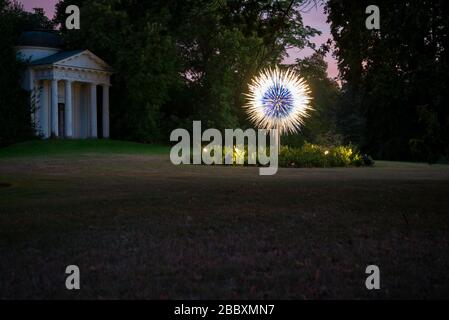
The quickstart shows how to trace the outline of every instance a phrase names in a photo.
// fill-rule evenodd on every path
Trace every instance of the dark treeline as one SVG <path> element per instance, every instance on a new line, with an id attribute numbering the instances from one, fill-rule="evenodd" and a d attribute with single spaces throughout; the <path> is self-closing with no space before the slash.
<path id="1" fill-rule="evenodd" d="M 60 0 L 54 21 L 48 21 L 40 10 L 30 15 L 11 0 L 0 0 L 1 47 L 0 102 L 0 144 L 4 145 L 30 136 L 28 98 L 19 88 L 20 75 L 24 66 L 15 61 L 14 41 L 25 28 L 57 28 L 63 37 L 67 49 L 89 49 L 109 63 L 113 69 L 110 112 L 112 138 L 146 142 L 167 142 L 171 130 L 178 127 L 190 128 L 193 120 L 201 120 L 204 127 L 227 128 L 250 127 L 243 109 L 244 93 L 251 78 L 263 67 L 281 63 L 289 47 L 304 48 L 309 46 L 317 51 L 312 56 L 299 60 L 293 66 L 308 82 L 312 90 L 314 110 L 300 134 L 283 138 L 283 143 L 297 145 L 306 141 L 327 145 L 350 143 L 379 159 L 414 160 L 434 162 L 447 155 L 449 134 L 448 83 L 448 9 L 445 1 L 376 1 L 381 10 L 381 30 L 365 29 L 365 7 L 371 3 L 355 0 L 336 0 L 322 1 L 326 6 L 334 43 L 316 49 L 309 41 L 318 31 L 303 25 L 301 13 L 320 1 L 306 0 L 281 1 L 207 0 Z M 76 4 L 81 8 L 81 30 L 65 30 L 66 6 Z M 327 76 L 324 54 L 332 48 L 339 64 L 341 86 Z"/>
<path id="2" fill-rule="evenodd" d="M 336 47 L 336 55 L 343 84 L 340 104 L 339 125 L 346 139 L 358 144 L 363 149 L 377 158 L 400 160 L 416 160 L 434 162 L 447 153 L 449 144 L 449 45 L 448 41 L 449 15 L 449 6 L 447 1 L 439 0 L 426 0 L 400 1 L 380 0 L 374 2 L 380 9 L 380 30 L 366 30 L 365 25 L 365 8 L 373 1 L 347 0 L 329 0 L 327 6 L 328 17 Z"/>

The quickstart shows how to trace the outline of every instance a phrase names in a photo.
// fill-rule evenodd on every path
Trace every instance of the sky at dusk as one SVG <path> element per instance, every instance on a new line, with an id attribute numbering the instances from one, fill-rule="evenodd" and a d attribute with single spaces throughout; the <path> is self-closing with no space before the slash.
<path id="1" fill-rule="evenodd" d="M 304 24 L 312 27 L 321 31 L 322 35 L 314 37 L 312 40 L 317 46 L 327 41 L 327 39 L 331 37 L 329 24 L 326 21 L 326 16 L 323 11 L 323 7 L 311 8 L 309 12 L 303 13 Z M 34 8 L 43 8 L 49 17 L 53 17 L 55 5 L 59 0 L 19 0 L 24 6 L 26 10 L 30 11 Z M 301 58 L 310 55 L 313 51 L 309 49 L 300 50 L 296 49 L 291 49 L 289 52 L 290 57 L 285 60 L 286 63 L 293 63 L 296 58 Z M 338 74 L 338 68 L 335 60 L 329 53 L 325 60 L 329 63 L 328 70 L 329 77 L 336 77 Z"/>

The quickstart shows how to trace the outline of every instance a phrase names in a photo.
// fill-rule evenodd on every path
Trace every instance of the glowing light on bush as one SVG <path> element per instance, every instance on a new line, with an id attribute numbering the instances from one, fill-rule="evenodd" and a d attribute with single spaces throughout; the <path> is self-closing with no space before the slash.
<path id="1" fill-rule="evenodd" d="M 278 68 L 272 69 L 265 69 L 256 77 L 252 81 L 249 86 L 249 93 L 245 94 L 249 100 L 245 106 L 250 119 L 257 127 L 265 129 L 278 129 L 280 134 L 288 132 L 297 132 L 303 124 L 304 118 L 308 116 L 308 111 L 312 110 L 309 104 L 311 99 L 310 94 L 310 90 L 304 79 L 300 78 L 293 70 L 282 70 Z"/>

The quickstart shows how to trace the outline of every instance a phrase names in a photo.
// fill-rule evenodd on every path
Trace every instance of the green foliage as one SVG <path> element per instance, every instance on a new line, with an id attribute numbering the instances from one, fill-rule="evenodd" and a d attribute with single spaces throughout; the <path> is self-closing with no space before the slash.
<path id="1" fill-rule="evenodd" d="M 311 103 L 312 110 L 309 117 L 305 119 L 305 123 L 302 130 L 299 134 L 283 137 L 283 143 L 293 147 L 298 147 L 303 145 L 305 141 L 326 146 L 337 145 L 342 144 L 342 138 L 337 131 L 337 111 L 340 90 L 336 81 L 328 77 L 327 72 L 328 65 L 324 60 L 324 56 L 322 52 L 317 52 L 311 56 L 297 60 L 296 64 L 294 68 L 306 81 L 311 91 L 312 100 Z"/>
<path id="2" fill-rule="evenodd" d="M 279 157 L 279 167 L 286 167 L 296 168 L 303 167 L 343 167 L 352 166 L 373 165 L 373 160 L 365 162 L 362 156 L 355 146 L 341 146 L 329 147 L 317 145 L 305 142 L 301 147 L 294 148 L 286 146 L 281 146 Z M 257 150 L 250 154 L 246 145 L 244 146 L 236 146 L 231 149 L 224 147 L 222 149 L 222 163 L 225 164 L 227 158 L 230 154 L 232 158 L 231 163 L 236 166 L 240 158 L 244 165 L 249 165 L 249 159 L 253 159 L 256 164 L 259 164 Z M 269 157 L 270 153 L 269 148 L 261 151 Z M 211 152 L 212 157 L 215 151 L 203 149 L 203 152 Z M 193 159 L 193 152 L 191 152 L 191 162 Z"/>
<path id="3" fill-rule="evenodd" d="M 417 106 L 418 119 L 418 123 L 422 128 L 422 137 L 415 139 L 410 139 L 409 144 L 413 159 L 419 161 L 425 161 L 429 163 L 434 163 L 438 161 L 441 156 L 445 156 L 447 151 L 447 145 L 445 145 L 446 140 L 444 136 L 445 129 L 438 119 L 438 113 L 433 110 L 427 104 L 422 106 Z"/>
<path id="4" fill-rule="evenodd" d="M 449 80 L 449 54 L 447 38 L 449 26 L 449 8 L 444 1 L 392 1 L 382 0 L 375 3 L 381 9 L 380 30 L 367 30 L 365 26 L 365 8 L 372 2 L 366 1 L 351 1 L 329 0 L 327 4 L 327 11 L 336 48 L 335 54 L 338 60 L 343 85 L 339 111 L 339 126 L 347 141 L 359 144 L 363 150 L 372 154 L 377 158 L 396 160 L 425 159 L 430 162 L 434 162 L 445 153 L 449 144 Z"/>
<path id="5" fill-rule="evenodd" d="M 282 167 L 334 167 L 357 166 L 361 166 L 363 163 L 361 154 L 352 146 L 339 146 L 330 148 L 307 143 L 305 143 L 301 148 L 281 147 L 279 158 L 279 165 Z"/>
<path id="6" fill-rule="evenodd" d="M 40 10 L 35 13 L 26 13 L 17 2 L 6 0 L 0 0 L 0 90 L 0 147 L 32 138 L 34 134 L 31 119 L 32 110 L 30 107 L 31 98 L 29 93 L 21 89 L 21 83 L 25 68 L 25 64 L 17 59 L 15 48 L 15 44 L 22 31 L 29 28 L 47 27 L 51 25 Z"/>
<path id="7" fill-rule="evenodd" d="M 241 146 L 234 146 L 230 148 L 224 145 L 221 150 L 221 163 L 225 164 L 229 161 L 233 165 L 247 165 L 260 163 L 258 161 L 258 151 L 256 150 L 250 153 L 248 150 L 248 145 Z M 203 146 L 201 151 L 203 155 L 208 154 L 213 158 L 215 154 L 215 150 L 208 150 L 206 146 Z M 260 151 L 263 155 L 264 152 L 266 156 L 269 157 L 271 149 L 267 148 Z M 190 153 L 190 160 L 193 164 L 193 158 L 194 150 L 192 149 Z"/>

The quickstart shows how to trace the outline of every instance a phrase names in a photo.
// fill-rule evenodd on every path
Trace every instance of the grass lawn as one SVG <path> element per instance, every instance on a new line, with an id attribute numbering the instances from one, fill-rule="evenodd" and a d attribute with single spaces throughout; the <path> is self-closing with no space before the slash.
<path id="1" fill-rule="evenodd" d="M 6 148 L 0 148 L 0 159 L 20 157 L 43 157 L 66 156 L 77 156 L 89 153 L 112 154 L 137 154 L 142 155 L 161 154 L 169 152 L 169 147 L 165 146 L 144 144 L 139 143 L 111 140 L 103 140 L 99 139 L 89 140 L 39 140 L 26 142 L 13 145 Z"/>
<path id="2" fill-rule="evenodd" d="M 449 291 L 449 166 L 379 162 L 372 168 L 282 169 L 274 176 L 259 176 L 257 167 L 173 166 L 168 159 L 168 148 L 122 142 L 93 141 L 34 141 L 0 150 L 0 298 L 155 298 L 218 299 L 222 298 L 283 299 L 347 298 L 448 298 Z M 365 267 L 371 264 L 379 265 L 381 272 L 381 290 L 369 291 L 365 289 Z M 78 265 L 81 271 L 81 291 L 65 290 L 65 267 L 71 264 Z"/>

